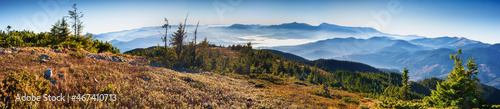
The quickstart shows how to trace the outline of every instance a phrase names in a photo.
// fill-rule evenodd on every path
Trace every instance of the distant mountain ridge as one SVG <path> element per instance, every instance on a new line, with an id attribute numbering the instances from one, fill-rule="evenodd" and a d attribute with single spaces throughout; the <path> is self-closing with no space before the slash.
<path id="1" fill-rule="evenodd" d="M 274 25 L 246 24 L 238 24 L 226 25 L 216 24 L 200 25 L 198 31 L 198 35 L 200 38 L 207 37 L 213 43 L 217 45 L 227 45 L 240 43 L 240 44 L 252 41 L 255 47 L 270 47 L 274 46 L 297 45 L 315 41 L 329 39 L 333 37 L 342 38 L 352 37 L 357 38 L 369 38 L 375 36 L 387 36 L 393 38 L 407 40 L 421 38 L 424 36 L 410 35 L 401 35 L 384 33 L 369 27 L 351 27 L 325 23 L 315 26 L 305 23 L 292 22 L 290 23 L 285 23 Z M 159 26 L 152 26 L 150 27 L 145 27 L 134 29 L 111 32 L 98 34 L 94 34 L 94 37 L 102 41 L 107 41 L 114 45 L 122 51 L 127 51 L 136 48 L 142 48 L 164 44 L 159 39 L 164 33 L 164 29 Z M 186 25 L 187 36 L 187 40 L 192 40 L 192 38 L 195 25 Z M 178 25 L 172 25 L 172 27 L 168 32 L 168 36 L 175 31 Z M 269 42 L 269 40 L 274 40 L 285 41 L 278 43 Z M 319 53 L 323 53 L 323 51 L 316 51 Z M 282 44 L 280 45 L 273 45 L 275 44 Z"/>
<path id="2" fill-rule="evenodd" d="M 295 54 L 311 60 L 322 58 L 332 58 L 346 55 L 359 54 L 366 54 L 373 53 L 381 51 L 392 52 L 402 52 L 422 50 L 426 50 L 431 49 L 420 45 L 415 45 L 403 40 L 393 40 L 393 38 L 385 36 L 375 36 L 377 37 L 372 37 L 368 39 L 348 38 L 333 38 L 305 44 L 292 46 L 287 46 L 271 47 L 268 49 L 274 49 Z"/>
<path id="3" fill-rule="evenodd" d="M 450 54 L 456 54 L 456 50 L 461 46 L 463 50 L 463 56 L 465 61 L 474 55 L 475 59 L 481 73 L 477 76 L 481 79 L 481 82 L 495 87 L 500 88 L 500 73 L 500 44 L 492 45 L 465 38 L 453 37 L 423 38 L 406 41 L 404 40 L 399 40 L 389 37 L 382 36 L 380 37 L 373 37 L 368 39 L 350 38 L 335 38 L 293 46 L 287 46 L 271 47 L 270 49 L 280 50 L 280 51 L 292 53 L 310 60 L 321 59 L 319 58 L 345 60 L 364 63 L 378 68 L 399 69 L 406 67 L 410 70 L 410 77 L 414 80 L 419 80 L 431 77 L 443 77 L 451 71 L 453 67 L 453 61 L 449 57 Z M 392 71 L 385 69 L 381 69 L 385 71 Z"/>
<path id="4" fill-rule="evenodd" d="M 428 47 L 437 48 L 444 48 L 457 49 L 458 47 L 462 47 L 463 49 L 467 49 L 471 48 L 480 47 L 489 46 L 490 44 L 483 43 L 479 41 L 471 40 L 466 38 L 460 37 L 439 37 L 435 38 L 421 38 L 408 41 L 414 44 L 420 45 Z"/>
<path id="5" fill-rule="evenodd" d="M 450 54 L 457 54 L 456 50 L 445 48 L 439 48 L 441 49 L 429 50 L 424 50 L 412 52 L 407 52 L 393 53 L 381 52 L 366 54 L 348 55 L 336 58 L 337 59 L 348 60 L 365 63 L 377 67 L 401 68 L 408 67 L 410 70 L 410 77 L 416 79 L 422 79 L 432 77 L 443 77 L 451 71 L 454 65 L 452 60 L 449 57 Z M 499 58 L 500 50 L 497 43 L 496 45 L 490 45 L 492 46 L 471 48 L 462 50 L 463 56 L 464 61 L 467 61 L 470 57 L 474 57 L 476 59 L 474 61 L 478 64 L 479 72 L 478 76 L 481 80 L 481 83 L 487 84 L 495 87 L 499 88 L 500 81 L 493 81 L 500 77 L 500 56 Z"/>

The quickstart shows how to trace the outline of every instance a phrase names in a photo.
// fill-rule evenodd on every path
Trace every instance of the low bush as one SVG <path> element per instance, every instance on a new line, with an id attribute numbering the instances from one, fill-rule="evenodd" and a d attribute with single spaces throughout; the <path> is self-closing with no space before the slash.
<path id="1" fill-rule="evenodd" d="M 341 99 L 343 100 L 343 101 L 348 103 L 352 103 L 359 104 L 359 100 L 354 98 L 349 97 L 345 97 Z"/>
<path id="2" fill-rule="evenodd" d="M 377 104 L 378 107 L 383 108 L 393 108 L 402 109 L 400 108 L 407 109 L 416 109 L 425 108 L 425 106 L 421 103 L 422 102 L 418 100 L 408 101 L 399 100 L 395 101 L 387 100 L 383 100 L 382 102 Z"/>
<path id="3" fill-rule="evenodd" d="M 38 103 L 29 102 L 25 102 L 18 100 L 16 100 L 16 95 L 17 97 L 25 95 L 30 97 L 33 93 L 33 96 L 41 96 L 48 93 L 50 89 L 49 87 L 49 83 L 48 81 L 41 78 L 32 74 L 24 72 L 19 73 L 11 72 L 7 77 L 7 78 L 0 83 L 0 100 L 1 98 L 0 104 L 0 108 L 38 108 Z"/>
<path id="4" fill-rule="evenodd" d="M 73 53 L 69 53 L 69 55 L 77 58 L 80 59 L 85 57 L 85 54 L 81 52 L 71 52 Z"/>

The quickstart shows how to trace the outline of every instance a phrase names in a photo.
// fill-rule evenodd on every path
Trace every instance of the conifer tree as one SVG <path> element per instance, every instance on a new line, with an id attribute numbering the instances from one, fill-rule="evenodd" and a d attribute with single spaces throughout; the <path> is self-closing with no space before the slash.
<path id="1" fill-rule="evenodd" d="M 409 79 L 408 73 L 408 69 L 404 68 L 404 71 L 402 77 L 402 86 L 403 84 L 402 88 L 401 92 L 402 90 L 402 98 L 403 100 L 407 100 L 409 99 L 408 95 L 410 86 L 409 85 L 408 79 Z"/>
<path id="2" fill-rule="evenodd" d="M 63 16 L 62 20 L 57 20 L 59 21 L 55 23 L 57 24 L 54 24 L 51 30 L 51 33 L 54 37 L 53 43 L 54 45 L 59 43 L 65 41 L 71 33 L 71 32 L 68 27 L 68 25 L 65 18 Z"/>
<path id="3" fill-rule="evenodd" d="M 184 38 L 187 37 L 186 33 L 183 27 L 186 25 L 182 23 L 180 23 L 177 31 L 172 34 L 170 38 L 171 40 L 170 39 L 170 44 L 172 45 L 174 49 L 176 54 L 177 54 L 177 58 L 179 59 L 182 52 L 182 49 Z"/>
<path id="4" fill-rule="evenodd" d="M 466 62 L 467 69 L 463 66 L 461 54 L 462 54 L 461 47 L 457 50 L 458 54 L 450 55 L 450 58 L 454 60 L 455 65 L 453 69 L 449 74 L 449 75 L 444 78 L 447 80 L 437 84 L 436 90 L 433 90 L 431 96 L 424 98 L 424 103 L 428 105 L 440 108 L 450 107 L 465 108 L 477 108 L 483 104 L 482 98 L 477 87 L 480 80 L 475 76 L 478 72 L 477 64 L 473 61 L 474 57 L 472 57 Z"/>
<path id="5" fill-rule="evenodd" d="M 72 20 L 73 18 L 73 23 L 72 28 L 74 28 L 74 36 L 76 37 L 80 36 L 81 33 L 83 29 L 83 23 L 80 19 L 84 16 L 82 12 L 78 12 L 77 9 L 77 4 L 73 4 L 72 8 L 74 9 L 69 11 L 68 11 L 70 16 L 69 16 Z"/>

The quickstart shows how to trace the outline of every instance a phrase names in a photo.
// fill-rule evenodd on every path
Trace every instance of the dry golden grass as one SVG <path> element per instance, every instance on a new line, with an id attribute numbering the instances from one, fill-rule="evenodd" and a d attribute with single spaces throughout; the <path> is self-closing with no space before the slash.
<path id="1" fill-rule="evenodd" d="M 148 61 L 143 57 L 123 55 L 118 57 L 122 57 L 128 62 L 113 62 L 103 60 L 93 59 L 87 57 L 80 59 L 68 55 L 71 51 L 63 51 L 63 53 L 55 53 L 53 49 L 37 47 L 25 47 L 19 53 L 5 54 L 0 54 L 0 81 L 4 80 L 9 72 L 27 72 L 39 76 L 43 76 L 43 72 L 47 69 L 53 69 L 53 74 L 52 79 L 57 80 L 58 84 L 50 84 L 49 95 L 59 95 L 60 93 L 72 95 L 83 94 L 117 94 L 117 101 L 111 102 L 84 101 L 58 102 L 39 102 L 39 107 L 45 108 L 66 107 L 125 108 L 210 108 L 208 107 L 217 108 L 359 108 L 359 105 L 374 108 L 375 100 L 364 98 L 349 92 L 331 89 L 331 93 L 340 97 L 338 98 L 328 98 L 316 95 L 312 92 L 323 89 L 316 85 L 307 84 L 307 86 L 303 85 L 294 84 L 292 79 L 284 79 L 288 83 L 284 85 L 272 84 L 268 82 L 260 80 L 237 79 L 209 72 L 195 73 L 183 73 L 164 68 L 130 65 L 129 62 L 136 61 L 143 64 Z M 46 63 L 35 62 L 42 53 L 48 55 L 53 58 Z M 349 103 L 342 101 L 341 97 L 349 97 L 361 100 L 359 104 Z M 247 81 L 258 81 L 267 85 L 265 88 L 255 88 L 253 84 Z M 114 54 L 106 53 L 102 53 L 99 55 L 115 56 Z M 36 54 L 31 55 L 30 50 L 34 50 Z M 94 83 L 95 78 L 100 83 Z M 78 51 L 86 54 L 86 51 Z M 59 74 L 65 77 L 58 77 Z M 248 102 L 247 99 L 253 99 Z"/>

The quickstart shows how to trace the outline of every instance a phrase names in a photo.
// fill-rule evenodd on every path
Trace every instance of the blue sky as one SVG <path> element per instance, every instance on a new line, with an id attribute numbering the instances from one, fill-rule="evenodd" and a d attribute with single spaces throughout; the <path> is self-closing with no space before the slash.
<path id="1" fill-rule="evenodd" d="M 85 15 L 83 19 L 85 26 L 84 32 L 95 33 L 96 34 L 144 27 L 162 25 L 164 16 L 168 18 L 173 25 L 183 21 L 187 13 L 189 13 L 188 24 L 194 24 L 199 20 L 201 24 L 261 24 L 265 25 L 298 22 L 307 23 L 313 25 L 318 25 L 323 22 L 346 26 L 374 27 L 378 30 L 386 33 L 406 35 L 415 34 L 430 37 L 453 36 L 464 37 L 488 43 L 500 43 L 500 10 L 500 1 L 472 0 L 324 0 L 208 0 L 185 0 L 179 1 L 161 0 L 48 0 L 0 0 L 0 27 L 4 28 L 9 25 L 18 30 L 28 29 L 37 32 L 48 31 L 53 24 L 67 14 L 73 3 L 77 3 L 79 8 Z"/>

